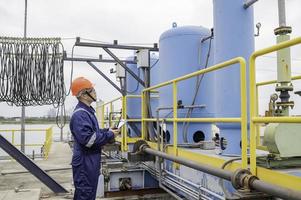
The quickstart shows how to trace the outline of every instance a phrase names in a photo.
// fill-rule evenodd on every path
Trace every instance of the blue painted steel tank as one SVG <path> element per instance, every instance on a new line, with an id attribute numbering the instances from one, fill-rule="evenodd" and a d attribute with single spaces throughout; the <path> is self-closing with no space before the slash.
<path id="1" fill-rule="evenodd" d="M 249 57 L 254 50 L 253 10 L 252 6 L 247 9 L 243 9 L 244 0 L 233 0 L 229 1 L 221 0 L 213 0 L 214 10 L 214 63 L 219 63 L 239 56 L 244 57 L 247 62 Z M 241 110 L 240 107 L 240 70 L 238 65 L 216 72 L 216 107 L 217 117 L 240 117 Z M 227 140 L 226 148 L 223 153 L 228 154 L 240 154 L 241 150 L 240 145 L 241 137 L 240 124 L 218 124 L 221 136 Z"/>
<path id="2" fill-rule="evenodd" d="M 127 101 L 127 113 L 130 118 L 141 118 L 141 99 L 139 98 L 128 98 Z M 126 77 L 127 83 L 127 94 L 130 95 L 141 95 L 141 90 L 142 92 L 143 86 L 139 84 L 137 80 L 128 73 L 127 73 Z M 159 68 L 158 61 L 158 57 L 155 53 L 151 53 L 150 58 L 150 66 L 151 70 L 150 74 L 151 80 L 150 84 L 152 85 L 158 83 L 157 79 L 151 77 L 155 77 Z M 137 75 L 138 75 L 143 81 L 144 77 L 142 69 L 138 69 L 136 64 L 127 64 L 127 68 L 128 67 Z M 151 107 L 153 115 L 155 115 L 155 109 L 157 108 L 158 104 L 158 98 L 155 98 L 152 94 L 151 103 Z M 134 130 L 130 127 L 129 126 L 128 132 L 129 137 L 134 137 L 141 136 L 136 134 Z M 135 123 L 135 124 L 140 131 L 141 129 L 141 123 Z M 127 60 L 129 60 L 133 61 L 135 57 L 128 57 Z"/>
<path id="3" fill-rule="evenodd" d="M 205 69 L 208 52 L 209 54 L 208 63 L 208 67 L 212 65 L 213 57 L 213 53 L 209 51 L 209 46 L 210 40 L 206 40 L 205 42 L 201 42 L 203 38 L 210 36 L 211 32 L 206 28 L 198 26 L 185 26 L 181 27 L 175 27 L 163 33 L 160 38 L 159 45 L 159 51 L 160 59 L 159 61 L 160 69 L 157 75 L 160 83 L 194 72 L 203 68 Z M 214 73 L 208 73 L 203 76 L 199 90 L 198 94 L 196 98 L 195 105 L 199 105 L 203 104 L 207 107 L 199 109 L 199 108 L 193 110 L 191 117 L 214 117 L 214 103 L 212 100 L 214 97 Z M 203 140 L 211 139 L 211 124 L 190 123 L 187 130 L 187 137 L 185 138 L 183 133 L 184 133 L 183 123 L 178 123 L 178 143 L 191 143 Z M 178 94 L 177 99 L 182 101 L 182 105 L 191 105 L 192 103 L 196 88 L 196 78 L 192 78 L 178 83 Z M 168 107 L 172 106 L 172 86 L 167 86 L 159 90 L 160 92 L 159 107 Z M 187 110 L 181 109 L 178 112 L 178 117 L 185 118 L 187 114 Z M 171 117 L 174 115 L 169 111 L 162 111 L 160 117 Z M 167 129 L 170 133 L 172 138 L 173 132 L 171 123 L 167 124 Z"/>

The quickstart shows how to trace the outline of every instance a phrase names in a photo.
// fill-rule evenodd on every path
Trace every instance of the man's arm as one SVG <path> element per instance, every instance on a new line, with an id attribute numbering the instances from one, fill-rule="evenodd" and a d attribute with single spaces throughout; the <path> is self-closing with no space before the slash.
<path id="1" fill-rule="evenodd" d="M 79 113 L 72 117 L 71 122 L 73 125 L 71 131 L 76 134 L 74 134 L 77 141 L 82 145 L 88 148 L 99 148 L 107 143 L 114 138 L 114 135 L 112 131 L 107 131 L 103 129 L 99 130 L 95 132 L 92 127 L 93 127 L 92 121 L 88 115 L 87 113 L 83 112 Z"/>

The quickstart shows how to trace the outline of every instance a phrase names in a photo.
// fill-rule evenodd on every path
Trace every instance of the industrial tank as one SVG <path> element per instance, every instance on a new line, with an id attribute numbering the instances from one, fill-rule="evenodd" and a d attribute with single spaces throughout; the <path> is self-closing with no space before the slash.
<path id="1" fill-rule="evenodd" d="M 253 10 L 252 6 L 247 9 L 243 9 L 244 0 L 233 0 L 229 1 L 221 0 L 213 0 L 214 14 L 214 63 L 216 64 L 239 56 L 244 57 L 247 62 L 249 57 L 254 50 Z M 240 70 L 238 65 L 234 65 L 229 68 L 216 72 L 216 106 L 217 117 L 240 117 L 241 113 L 240 104 L 241 106 L 240 97 Z M 225 154 L 240 154 L 241 150 L 240 145 L 241 137 L 240 124 L 217 124 L 220 129 L 221 138 L 226 139 L 226 144 L 223 148 Z"/>
<path id="2" fill-rule="evenodd" d="M 141 99 L 139 98 L 134 98 L 128 97 L 127 100 L 127 113 L 129 118 L 137 118 L 137 119 L 141 118 Z M 139 84 L 137 80 L 128 73 L 126 73 L 127 89 L 127 95 L 141 95 L 141 91 L 143 90 L 143 85 Z M 158 83 L 157 79 L 151 77 L 155 77 L 157 75 L 159 68 L 158 61 L 159 57 L 154 53 L 150 52 L 150 79 L 151 79 L 150 83 L 151 85 L 156 84 Z M 129 64 L 128 62 L 127 67 L 129 68 L 139 77 L 143 80 L 144 79 L 143 70 L 142 68 L 138 68 L 136 64 Z M 154 96 L 152 93 L 150 102 L 151 104 L 151 109 L 154 116 L 155 114 L 155 109 L 157 108 L 158 104 L 158 99 L 155 94 Z M 129 125 L 128 130 L 128 135 L 131 137 L 136 137 L 141 135 L 137 134 Z M 140 130 L 141 130 L 141 123 L 139 122 L 135 122 L 136 127 Z M 134 61 L 134 56 L 132 57 L 128 57 L 127 60 Z"/>
<path id="3" fill-rule="evenodd" d="M 206 40 L 202 42 L 203 39 L 211 35 L 210 30 L 200 26 L 190 26 L 176 27 L 175 23 L 173 28 L 163 33 L 160 38 L 159 45 L 159 52 L 160 58 L 159 62 L 160 68 L 157 75 L 159 83 L 185 75 L 210 66 L 212 65 L 213 54 L 209 47 L 212 42 L 211 39 Z M 191 105 L 197 90 L 197 82 L 200 82 L 200 86 L 195 101 L 194 105 L 205 105 L 205 108 L 197 108 L 192 111 L 190 117 L 214 117 L 214 103 L 212 99 L 214 98 L 214 75 L 212 72 L 198 78 L 192 78 L 178 83 L 178 92 L 177 99 L 181 101 L 183 105 Z M 212 136 L 211 131 L 211 124 L 207 123 L 192 123 L 188 124 L 178 123 L 178 143 L 188 143 L 198 142 L 204 140 L 210 140 Z M 160 107 L 172 107 L 172 85 L 159 89 L 160 94 L 159 103 Z M 178 117 L 183 118 L 187 117 L 188 109 L 178 109 Z M 161 112 L 160 117 L 167 118 L 174 116 L 170 109 L 167 111 Z M 170 132 L 172 139 L 172 124 L 168 122 L 166 131 Z"/>

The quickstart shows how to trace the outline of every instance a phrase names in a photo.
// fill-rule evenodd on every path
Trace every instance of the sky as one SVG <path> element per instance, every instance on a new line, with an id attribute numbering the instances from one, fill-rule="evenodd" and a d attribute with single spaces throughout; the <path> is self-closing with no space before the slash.
<path id="1" fill-rule="evenodd" d="M 133 44 L 146 44 L 157 43 L 161 34 L 172 27 L 172 23 L 175 22 L 180 26 L 189 25 L 200 25 L 209 28 L 213 27 L 213 9 L 212 0 L 84 0 L 28 0 L 28 14 L 27 37 L 61 37 L 65 49 L 70 56 L 71 50 L 77 36 L 86 39 L 107 42 L 111 42 L 116 39 L 120 43 Z M 254 26 L 258 21 L 262 24 L 260 32 L 260 36 L 255 38 L 255 48 L 260 49 L 275 44 L 275 37 L 273 33 L 274 28 L 278 27 L 278 17 L 277 0 L 259 0 L 254 6 Z M 0 0 L 0 36 L 10 36 L 23 37 L 24 27 L 24 0 Z M 119 93 L 113 88 L 91 68 L 88 64 L 74 62 L 74 77 L 80 76 L 84 76 L 93 81 L 96 85 L 96 90 L 100 99 L 107 101 L 119 96 Z M 293 27 L 293 31 L 290 38 L 301 36 L 301 0 L 286 0 L 287 24 Z M 261 58 L 258 61 L 257 73 L 258 81 L 271 80 L 276 78 L 276 64 L 275 53 Z M 13 117 L 17 117 L 21 115 L 21 107 L 9 106 L 5 103 L 0 103 L 0 116 Z M 293 75 L 301 75 L 301 71 L 299 68 L 301 64 L 301 48 L 292 48 L 292 71 Z M 99 49 L 91 48 L 83 48 L 75 47 L 74 56 L 84 56 L 96 58 L 102 53 Z M 44 116 L 52 106 L 26 107 L 26 116 Z M 266 87 L 260 90 L 259 98 L 267 102 L 270 93 L 274 91 L 272 87 Z M 115 81 L 115 75 L 110 74 L 109 71 L 114 65 L 96 64 L 105 73 Z M 65 62 L 65 79 L 67 87 L 69 87 L 71 62 Z M 73 96 L 68 96 L 66 100 L 66 109 L 70 111 L 77 101 Z M 301 102 L 299 98 L 294 96 L 293 99 L 300 104 L 296 105 L 295 114 L 300 113 L 301 109 Z M 124 57 L 132 54 L 132 52 L 117 51 L 118 57 Z M 296 83 L 294 88 L 301 90 L 301 85 Z M 268 104 L 264 103 L 261 109 L 264 110 Z"/>

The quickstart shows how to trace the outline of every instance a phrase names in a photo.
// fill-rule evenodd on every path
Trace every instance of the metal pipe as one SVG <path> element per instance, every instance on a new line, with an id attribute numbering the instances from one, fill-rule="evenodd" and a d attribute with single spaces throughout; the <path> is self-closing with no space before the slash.
<path id="1" fill-rule="evenodd" d="M 151 51 L 160 51 L 155 43 L 153 47 L 137 46 L 122 45 L 116 44 L 108 44 L 96 43 L 80 42 L 80 38 L 77 38 L 76 41 L 75 46 L 93 47 L 106 48 L 122 49 L 127 50 L 132 50 L 147 49 Z"/>
<path id="2" fill-rule="evenodd" d="M 89 62 L 87 61 L 94 62 L 109 63 L 116 63 L 116 61 L 111 59 L 104 59 L 88 58 L 78 58 L 72 57 L 74 58 L 66 57 L 62 60 L 66 61 L 70 61 L 85 62 Z M 136 64 L 136 62 L 135 61 L 127 60 L 120 60 L 123 62 L 130 64 Z"/>
<path id="3" fill-rule="evenodd" d="M 223 198 L 222 196 L 215 193 L 211 191 L 206 188 L 205 188 L 200 185 L 194 183 L 181 177 L 174 174 L 166 170 L 164 170 L 164 173 L 168 174 L 168 175 L 180 180 L 180 182 L 185 182 L 187 184 L 192 186 L 193 187 L 200 189 L 205 192 L 209 193 L 211 195 L 216 197 L 220 199 L 224 199 Z"/>
<path id="4" fill-rule="evenodd" d="M 232 172 L 226 170 L 218 169 L 220 168 L 215 168 L 209 165 L 205 164 L 200 164 L 193 161 L 192 161 L 178 157 L 161 152 L 154 150 L 148 147 L 144 147 L 143 150 L 145 152 L 149 154 L 161 157 L 175 162 L 192 168 L 209 174 L 220 177 L 227 180 L 231 180 Z"/>
<path id="5" fill-rule="evenodd" d="M 164 180 L 164 183 L 170 187 L 170 186 L 175 190 L 178 192 L 181 191 L 181 192 L 186 194 L 187 195 L 191 198 L 195 199 L 199 199 L 196 196 L 198 195 L 191 193 L 194 191 L 190 191 L 182 187 L 181 185 L 177 184 L 174 182 L 170 180 Z M 161 186 L 164 186 L 162 183 Z M 179 198 L 182 199 L 184 198 Z"/>
<path id="6" fill-rule="evenodd" d="M 182 200 L 183 199 L 178 196 L 173 192 L 162 184 L 159 184 L 159 187 L 163 189 L 176 199 L 178 200 Z"/>
<path id="7" fill-rule="evenodd" d="M 278 0 L 278 9 L 279 23 L 279 27 L 283 27 L 286 26 L 286 15 L 285 4 L 285 0 Z"/>
<path id="8" fill-rule="evenodd" d="M 60 130 L 60 140 L 62 143 L 63 139 L 63 129 L 65 124 L 63 123 L 65 123 L 64 120 L 64 114 L 65 114 L 63 109 L 65 109 L 64 106 L 64 104 L 59 107 L 61 107 L 60 118 L 60 127 L 61 125 Z"/>
<path id="9" fill-rule="evenodd" d="M 25 106 L 22 106 L 21 111 L 21 150 L 25 155 L 25 116 L 26 118 L 25 113 Z M 27 35 L 27 0 L 25 0 L 25 5 L 24 22 L 24 39 L 26 39 Z"/>
<path id="10" fill-rule="evenodd" d="M 190 197 L 194 197 L 194 198 L 198 199 L 198 198 L 200 194 L 200 193 L 195 190 L 194 191 L 191 187 L 190 189 L 187 185 L 180 184 L 170 177 L 164 177 L 164 182 L 167 183 L 175 188 L 176 188 L 177 191 L 180 190 L 185 193 Z"/>
<path id="11" fill-rule="evenodd" d="M 248 0 L 244 3 L 243 8 L 246 9 L 252 5 L 259 0 Z"/>
<path id="12" fill-rule="evenodd" d="M 189 167 L 206 173 L 209 174 L 231 181 L 234 174 L 233 172 L 225 170 L 218 168 L 216 168 L 206 164 L 201 164 L 185 159 L 171 155 L 151 149 L 151 148 L 146 145 L 142 145 L 141 150 L 149 154 L 161 157 L 172 161 Z M 297 200 L 301 200 L 301 192 L 299 191 L 294 190 L 271 184 L 265 182 L 260 180 L 255 180 L 249 183 L 249 186 L 254 189 L 261 192 L 285 199 Z M 237 177 L 240 179 L 244 179 L 244 177 Z"/>
<path id="13" fill-rule="evenodd" d="M 272 184 L 267 183 L 260 180 L 254 180 L 251 185 L 253 189 L 269 194 L 273 196 L 278 197 L 285 199 L 294 200 L 300 200 L 301 198 L 301 192 L 299 191 L 294 190 L 277 186 Z"/>

